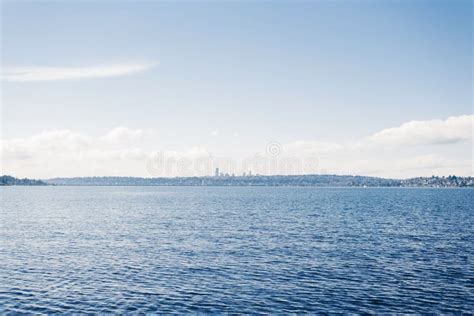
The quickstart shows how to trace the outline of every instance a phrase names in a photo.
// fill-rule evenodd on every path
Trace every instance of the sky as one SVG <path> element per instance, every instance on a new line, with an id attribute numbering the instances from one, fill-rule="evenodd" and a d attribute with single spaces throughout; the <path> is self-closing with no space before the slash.
<path id="1" fill-rule="evenodd" d="M 437 175 L 473 176 L 473 112 L 472 1 L 234 1 L 230 2 L 90 1 L 11 1 L 1 0 L 1 173 L 22 177 L 45 178 L 79 176 L 184 176 L 213 174 L 216 167 L 227 173 L 294 174 L 312 173 L 353 174 L 400 178 Z"/>

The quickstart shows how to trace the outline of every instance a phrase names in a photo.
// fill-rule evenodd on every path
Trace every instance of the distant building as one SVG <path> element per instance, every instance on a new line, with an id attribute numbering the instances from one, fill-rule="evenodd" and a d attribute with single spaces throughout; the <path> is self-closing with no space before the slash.
<path id="1" fill-rule="evenodd" d="M 219 177 L 220 173 L 219 172 L 219 168 L 216 168 L 215 171 L 215 177 Z"/>

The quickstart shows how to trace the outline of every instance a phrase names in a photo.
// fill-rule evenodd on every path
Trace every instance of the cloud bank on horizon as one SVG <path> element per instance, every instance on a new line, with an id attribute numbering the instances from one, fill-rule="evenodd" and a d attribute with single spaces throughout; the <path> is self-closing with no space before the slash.
<path id="1" fill-rule="evenodd" d="M 156 63 L 125 63 L 121 64 L 72 67 L 57 67 L 35 66 L 27 67 L 23 66 L 3 67 L 1 78 L 3 81 L 12 82 L 25 82 L 52 81 L 103 78 L 130 75 L 148 70 L 156 66 Z"/>
<path id="2" fill-rule="evenodd" d="M 354 174 L 401 178 L 417 176 L 444 175 L 455 174 L 465 176 L 473 176 L 473 156 L 443 155 L 437 154 L 433 147 L 461 146 L 461 150 L 467 153 L 472 150 L 473 140 L 474 115 L 463 115 L 442 120 L 412 121 L 393 128 L 384 129 L 358 141 L 339 143 L 309 140 L 301 140 L 283 144 L 278 157 L 270 157 L 277 159 L 300 158 L 313 158 L 319 161 L 314 173 Z M 191 163 L 199 159 L 210 159 L 215 156 L 206 147 L 196 146 L 182 150 L 166 150 L 143 145 L 142 139 L 155 135 L 152 131 L 122 127 L 113 129 L 101 136 L 91 137 L 81 133 L 68 130 L 50 130 L 26 138 L 6 139 L 1 141 L 1 149 L 2 173 L 19 176 L 41 178 L 83 176 L 158 176 L 147 171 L 147 164 L 159 153 L 176 162 Z M 194 170 L 193 176 L 210 175 L 210 170 Z M 183 176 L 179 169 L 165 176 Z M 254 157 L 264 157 L 264 153 L 255 153 Z M 238 174 L 244 170 L 232 170 Z M 220 157 L 227 160 L 233 157 Z"/>

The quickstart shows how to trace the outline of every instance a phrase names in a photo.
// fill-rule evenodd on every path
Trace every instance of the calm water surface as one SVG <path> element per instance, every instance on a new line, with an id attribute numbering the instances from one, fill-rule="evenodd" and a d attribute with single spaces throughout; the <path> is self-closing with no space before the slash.
<path id="1" fill-rule="evenodd" d="M 472 312 L 474 308 L 474 189 L 399 189 L 216 187 L 2 187 L 0 191 L 0 312 L 72 313 L 190 312 L 364 312 L 375 313 L 398 312 L 432 313 Z"/>

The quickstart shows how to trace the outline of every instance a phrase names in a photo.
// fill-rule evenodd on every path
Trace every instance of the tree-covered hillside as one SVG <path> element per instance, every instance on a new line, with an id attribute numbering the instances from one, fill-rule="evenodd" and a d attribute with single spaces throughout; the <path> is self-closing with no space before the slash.
<path id="1" fill-rule="evenodd" d="M 40 180 L 28 179 L 27 178 L 21 179 L 6 175 L 2 176 L 0 176 L 0 186 L 11 185 L 35 186 L 42 185 L 47 185 L 46 183 Z"/>

